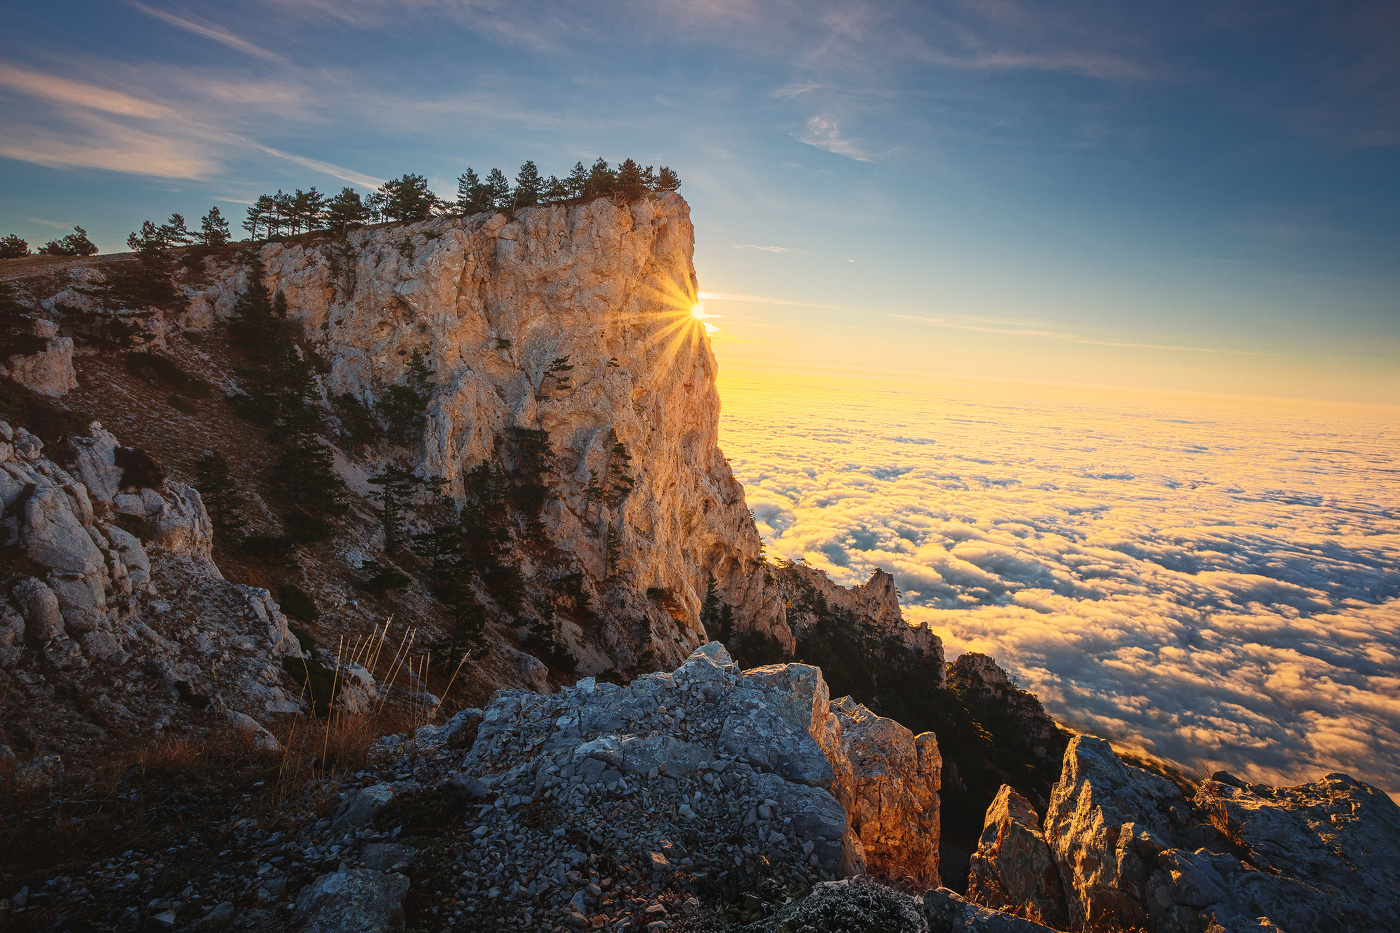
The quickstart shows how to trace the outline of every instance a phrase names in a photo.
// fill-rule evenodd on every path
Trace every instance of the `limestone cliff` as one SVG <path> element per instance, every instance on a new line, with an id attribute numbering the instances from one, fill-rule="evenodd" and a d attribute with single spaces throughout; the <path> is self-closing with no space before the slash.
<path id="1" fill-rule="evenodd" d="M 267 287 L 285 293 L 291 319 L 327 365 L 324 390 L 372 403 L 405 378 L 407 362 L 420 351 L 436 373 L 415 466 L 420 475 L 442 477 L 460 499 L 466 470 L 500 455 L 507 469 L 516 468 L 500 440 L 512 427 L 546 431 L 553 455 L 552 496 L 541 515 L 548 540 L 561 553 L 552 559 L 534 555 L 525 575 L 582 572 L 590 593 L 608 608 L 600 638 L 569 622 L 562 633 L 586 672 L 633 665 L 649 649 L 658 662 L 676 663 L 706 639 L 699 617 L 711 576 L 741 628 L 767 633 L 791 650 L 793 640 L 740 487 L 717 445 L 719 409 L 714 360 L 703 326 L 689 313 L 697 294 L 692 262 L 693 233 L 686 201 L 674 194 L 621 206 L 606 198 L 581 205 L 544 207 L 359 231 L 345 239 L 263 245 Z M 248 267 L 208 262 L 208 285 L 194 288 L 180 326 L 202 327 L 230 316 Z M 634 630 L 637 618 L 646 620 L 651 636 Z"/>

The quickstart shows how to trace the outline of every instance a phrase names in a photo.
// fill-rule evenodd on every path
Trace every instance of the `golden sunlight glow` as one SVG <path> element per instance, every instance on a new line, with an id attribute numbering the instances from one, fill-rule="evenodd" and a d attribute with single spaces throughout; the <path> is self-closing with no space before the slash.
<path id="1" fill-rule="evenodd" d="M 711 317 L 706 311 L 703 302 L 698 301 L 690 307 L 690 313 L 693 318 L 703 324 L 707 334 L 712 334 L 718 332 L 718 327 L 709 323 L 707 319 Z"/>
<path id="2" fill-rule="evenodd" d="M 706 337 L 719 329 L 704 319 L 714 317 L 706 313 L 700 298 L 691 284 L 664 280 L 658 285 L 653 296 L 656 303 L 656 326 L 644 340 L 645 352 L 661 352 L 670 360 L 702 351 Z"/>

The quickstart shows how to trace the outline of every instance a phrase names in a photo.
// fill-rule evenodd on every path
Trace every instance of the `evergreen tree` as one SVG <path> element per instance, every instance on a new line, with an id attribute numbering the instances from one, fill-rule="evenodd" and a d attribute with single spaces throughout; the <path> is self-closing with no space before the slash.
<path id="1" fill-rule="evenodd" d="M 565 182 L 570 196 L 576 198 L 586 196 L 589 173 L 587 169 L 580 160 L 575 165 Z"/>
<path id="2" fill-rule="evenodd" d="M 383 192 L 378 190 L 370 193 L 365 199 L 366 206 L 370 213 L 371 219 L 376 222 L 381 222 L 388 219 L 386 212 L 387 198 Z"/>
<path id="3" fill-rule="evenodd" d="M 420 434 L 427 417 L 427 405 L 432 396 L 434 371 L 428 364 L 422 350 L 415 350 L 407 363 L 405 384 L 388 387 L 384 397 L 376 406 L 376 411 L 386 426 L 386 431 L 392 442 L 400 444 L 412 444 Z"/>
<path id="4" fill-rule="evenodd" d="M 591 198 L 613 194 L 616 184 L 616 175 L 605 160 L 599 157 L 589 171 L 583 196 Z"/>
<path id="5" fill-rule="evenodd" d="M 369 484 L 376 486 L 379 490 L 371 496 L 381 504 L 381 516 L 385 539 L 385 550 L 392 552 L 400 547 L 403 528 L 403 514 L 416 489 L 422 484 L 422 480 L 401 464 L 391 463 L 385 465 L 380 471 L 368 480 Z"/>
<path id="6" fill-rule="evenodd" d="M 193 242 L 194 238 L 187 229 L 185 218 L 180 214 L 172 214 L 168 222 L 160 226 L 160 234 L 166 246 L 186 246 Z"/>
<path id="7" fill-rule="evenodd" d="M 492 168 L 486 179 L 486 185 L 489 189 L 490 206 L 498 209 L 508 207 L 511 199 L 511 186 L 509 180 L 499 168 Z"/>
<path id="8" fill-rule="evenodd" d="M 454 206 L 457 213 L 464 215 L 469 215 L 481 212 L 487 209 L 482 182 L 474 169 L 469 167 L 465 172 L 458 177 L 458 195 Z"/>
<path id="9" fill-rule="evenodd" d="M 271 237 L 271 224 L 275 210 L 275 202 L 271 196 L 265 194 L 258 196 L 254 204 L 248 207 L 246 211 L 246 218 L 242 225 L 249 234 L 251 239 L 256 241 L 258 237 L 258 231 L 262 229 L 266 237 Z"/>
<path id="10" fill-rule="evenodd" d="M 329 200 L 325 206 L 325 223 L 331 230 L 338 230 L 341 235 L 345 235 L 352 226 L 358 226 L 368 221 L 370 214 L 359 193 L 350 187 L 344 187 L 341 192 Z"/>
<path id="11" fill-rule="evenodd" d="M 232 239 L 228 222 L 224 219 L 217 206 L 213 206 L 201 221 L 201 232 L 196 236 L 205 247 L 219 247 L 227 244 Z"/>
<path id="12" fill-rule="evenodd" d="M 273 236 L 281 236 L 284 230 L 295 232 L 293 225 L 295 210 L 295 204 L 294 195 L 285 193 L 279 189 L 277 193 L 272 196 L 273 206 L 272 218 L 273 224 Z"/>
<path id="13" fill-rule="evenodd" d="M 566 200 L 571 196 L 567 182 L 561 180 L 556 176 L 551 175 L 547 182 L 543 198 L 547 202 L 556 202 Z"/>
<path id="14" fill-rule="evenodd" d="M 326 197 L 313 186 L 308 191 L 296 190 L 291 202 L 291 215 L 294 231 L 302 229 L 309 231 L 319 228 L 323 221 L 326 209 Z"/>
<path id="15" fill-rule="evenodd" d="M 634 160 L 628 158 L 619 167 L 616 177 L 616 192 L 628 203 L 636 200 L 644 195 L 645 191 L 642 181 L 641 169 Z"/>
<path id="16" fill-rule="evenodd" d="M 245 286 L 236 299 L 233 311 L 232 328 L 244 346 L 255 359 L 266 367 L 282 348 L 285 338 L 285 330 L 274 316 L 272 297 L 263 281 L 264 268 L 259 253 L 254 250 L 245 279 Z"/>
<path id="17" fill-rule="evenodd" d="M 213 524 L 217 530 L 228 533 L 236 533 L 246 525 L 243 513 L 245 503 L 231 474 L 227 460 L 221 453 L 211 452 L 195 461 L 196 485 Z"/>
<path id="18" fill-rule="evenodd" d="M 74 232 L 60 239 L 49 241 L 39 250 L 40 254 L 59 256 L 93 255 L 99 250 L 87 236 L 84 229 L 75 225 Z"/>
<path id="19" fill-rule="evenodd" d="M 424 220 L 432 216 L 439 203 L 439 199 L 428 188 L 427 180 L 424 176 L 406 173 L 402 177 L 385 182 L 378 191 L 384 199 L 383 211 L 387 220 L 412 222 Z"/>
<path id="20" fill-rule="evenodd" d="M 127 241 L 128 247 L 144 257 L 153 253 L 157 253 L 168 245 L 161 228 L 150 221 L 143 221 L 139 231 L 129 234 Z"/>
<path id="21" fill-rule="evenodd" d="M 0 239 L 0 259 L 21 258 L 30 255 L 29 244 L 17 235 L 11 234 Z"/>
<path id="22" fill-rule="evenodd" d="M 514 197 L 514 204 L 518 207 L 530 206 L 539 203 L 541 195 L 544 189 L 544 183 L 533 160 L 527 160 L 521 167 L 517 176 Z"/>
<path id="23" fill-rule="evenodd" d="M 621 553 L 621 546 L 620 537 L 615 528 L 609 525 L 605 535 L 605 578 L 614 578 L 618 572 Z"/>
<path id="24" fill-rule="evenodd" d="M 710 639 L 717 639 L 719 634 L 722 606 L 717 589 L 717 583 L 715 578 L 712 574 L 708 577 L 706 594 L 701 611 L 701 621 L 707 635 Z"/>
<path id="25" fill-rule="evenodd" d="M 676 173 L 666 166 L 662 166 L 659 170 L 657 178 L 657 187 L 659 191 L 672 191 L 676 190 L 680 187 L 681 183 Z"/>
<path id="26" fill-rule="evenodd" d="M 610 430 L 611 446 L 607 462 L 606 493 L 616 500 L 626 496 L 633 489 L 634 481 L 630 469 L 632 458 L 621 441 L 617 438 L 615 433 Z"/>
<path id="27" fill-rule="evenodd" d="M 574 365 L 570 362 L 570 356 L 555 357 L 541 376 L 540 390 L 536 397 L 541 399 L 546 391 L 566 392 L 573 387 L 568 374 L 574 369 Z"/>

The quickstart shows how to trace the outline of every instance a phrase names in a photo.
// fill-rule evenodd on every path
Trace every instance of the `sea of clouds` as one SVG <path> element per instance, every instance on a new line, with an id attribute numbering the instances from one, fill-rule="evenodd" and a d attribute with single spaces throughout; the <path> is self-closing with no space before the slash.
<path id="1" fill-rule="evenodd" d="M 1362 412 L 946 384 L 903 385 L 732 374 L 723 379 L 721 443 L 745 489 L 771 557 L 805 560 L 847 585 L 862 582 L 876 566 L 894 572 L 909 620 L 927 620 L 943 637 L 950 657 L 973 649 L 996 657 L 1062 721 L 1206 773 L 1221 768 L 1254 780 L 1298 783 L 1338 769 L 1400 795 L 1400 420 Z"/>

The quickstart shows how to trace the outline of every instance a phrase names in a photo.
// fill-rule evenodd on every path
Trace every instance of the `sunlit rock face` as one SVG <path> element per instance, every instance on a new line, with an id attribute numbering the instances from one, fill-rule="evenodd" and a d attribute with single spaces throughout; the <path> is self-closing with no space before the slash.
<path id="1" fill-rule="evenodd" d="M 823 617 L 832 613 L 847 615 L 875 638 L 894 638 L 921 657 L 930 659 L 930 669 L 937 677 L 932 686 L 943 686 L 943 648 L 941 639 L 926 625 L 907 623 L 900 608 L 899 593 L 892 574 L 877 568 L 865 583 L 849 587 L 835 583 L 821 570 L 799 563 L 780 562 L 779 582 L 791 603 L 800 608 L 790 610 L 788 620 L 794 631 L 800 633 Z"/>
<path id="2" fill-rule="evenodd" d="M 1067 923 L 1063 895 L 1057 867 L 1043 836 L 1039 819 L 1032 805 L 1008 785 L 1003 786 L 987 812 L 977 851 L 971 856 L 971 869 L 968 885 L 968 899 L 983 906 L 1001 910 L 1063 930 Z"/>
<path id="3" fill-rule="evenodd" d="M 1105 741 L 1080 735 L 1071 742 L 1044 821 L 1044 837 L 1057 866 L 1072 930 L 1147 929 L 1165 933 L 1281 929 L 1296 933 L 1336 931 L 1387 931 L 1400 928 L 1400 808 L 1381 791 L 1337 772 L 1295 788 L 1248 784 L 1220 771 L 1188 800 L 1174 783 L 1120 761 Z M 971 891 L 982 902 L 1025 913 L 1040 895 L 1025 884 L 993 888 L 981 880 L 1015 875 L 1019 848 L 990 845 L 985 832 Z M 989 812 L 987 826 L 1005 840 L 1013 822 L 1029 827 L 1031 814 Z"/>
<path id="4" fill-rule="evenodd" d="M 693 233 L 686 201 L 673 194 L 620 205 L 604 198 L 585 205 L 557 205 L 354 232 L 343 242 L 268 244 L 261 249 L 269 288 L 285 292 L 292 318 L 330 366 L 326 387 L 371 403 L 404 378 L 412 353 L 421 351 L 436 372 L 417 472 L 446 479 L 454 496 L 463 495 L 463 472 L 492 457 L 501 436 L 513 427 L 547 430 L 554 457 L 551 497 L 542 516 L 547 537 L 564 556 L 563 567 L 582 571 L 595 605 L 605 606 L 603 632 L 587 636 L 570 624 L 563 632 L 585 672 L 635 664 L 649 651 L 658 662 L 677 663 L 706 639 L 699 616 L 711 575 L 740 629 L 756 629 L 793 648 L 782 601 L 761 558 L 761 541 L 717 440 L 719 410 L 715 363 L 703 325 L 690 313 L 697 294 L 692 261 Z M 208 269 L 212 285 L 194 294 L 185 324 L 197 327 L 230 314 L 247 268 Z M 622 471 L 634 482 L 625 495 L 607 491 Z M 609 528 L 617 535 L 615 561 L 607 557 Z"/>

